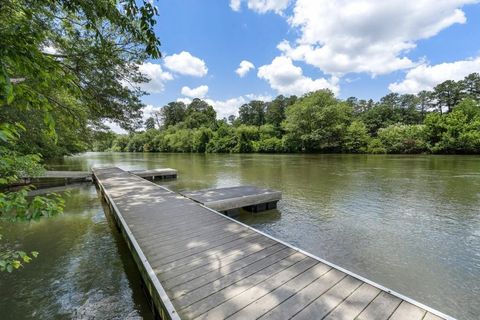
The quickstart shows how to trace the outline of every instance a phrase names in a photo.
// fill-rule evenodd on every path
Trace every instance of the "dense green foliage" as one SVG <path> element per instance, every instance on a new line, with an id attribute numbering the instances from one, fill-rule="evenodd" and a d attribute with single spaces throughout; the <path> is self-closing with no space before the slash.
<path id="1" fill-rule="evenodd" d="M 157 11 L 150 1 L 42 0 L 2 0 L 0 7 L 0 189 L 24 177 L 37 175 L 42 169 L 41 158 L 61 156 L 86 150 L 93 139 L 99 141 L 111 135 L 105 128 L 104 121 L 109 120 L 117 123 L 124 128 L 132 130 L 140 124 L 143 104 L 139 98 L 144 94 L 137 85 L 148 80 L 139 71 L 139 65 L 149 57 L 160 58 L 159 41 L 153 31 Z M 17 191 L 0 190 L 0 220 L 17 221 L 30 221 L 59 214 L 63 211 L 63 199 L 57 195 L 28 197 L 29 186 Z M 39 253 L 13 250 L 9 244 L 0 243 L 0 271 L 13 271 L 29 261 Z"/>
<path id="2" fill-rule="evenodd" d="M 227 119 L 215 120 L 215 110 L 203 101 L 195 98 L 189 106 L 179 102 L 171 102 L 159 110 L 158 121 L 150 120 L 146 131 L 115 136 L 112 132 L 107 138 L 95 143 L 95 150 L 104 150 L 138 152 L 233 152 L 237 153 L 256 152 L 272 153 L 285 152 L 334 152 L 357 153 L 397 153 L 401 154 L 422 153 L 480 153 L 480 74 L 471 74 L 461 81 L 447 81 L 438 85 L 432 92 L 423 91 L 416 95 L 388 94 L 377 102 L 361 100 L 352 97 L 342 101 L 326 90 L 309 93 L 299 98 L 279 96 L 271 102 L 252 101 L 240 107 L 238 117 L 231 116 Z"/>

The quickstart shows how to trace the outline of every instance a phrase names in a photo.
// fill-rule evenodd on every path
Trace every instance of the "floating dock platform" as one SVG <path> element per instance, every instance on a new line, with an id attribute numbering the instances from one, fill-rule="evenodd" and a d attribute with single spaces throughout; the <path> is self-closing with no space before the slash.
<path id="1" fill-rule="evenodd" d="M 282 197 L 282 193 L 279 191 L 251 186 L 236 186 L 238 187 L 233 187 L 210 189 L 188 192 L 182 192 L 181 194 L 199 203 L 217 211 L 227 214 L 229 216 L 235 216 L 239 214 L 240 207 L 252 212 L 258 212 L 276 208 L 277 207 L 277 203 Z"/>
<path id="2" fill-rule="evenodd" d="M 161 169 L 156 169 L 138 170 L 134 170 L 128 171 L 138 176 L 148 180 L 163 179 L 173 179 L 177 178 L 177 170 L 169 168 L 165 168 Z"/>
<path id="3" fill-rule="evenodd" d="M 93 169 L 94 178 L 120 228 L 143 278 L 158 316 L 164 319 L 349 319 L 435 320 L 452 318 L 424 305 L 284 242 L 259 231 L 185 197 L 118 168 Z"/>

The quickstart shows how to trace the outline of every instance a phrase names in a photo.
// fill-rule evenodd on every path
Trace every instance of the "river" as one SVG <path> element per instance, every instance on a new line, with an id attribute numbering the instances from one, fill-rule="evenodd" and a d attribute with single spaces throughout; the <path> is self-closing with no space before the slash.
<path id="1" fill-rule="evenodd" d="M 60 170 L 86 170 L 93 166 L 115 165 L 125 169 L 175 168 L 180 172 L 177 181 L 159 182 L 176 191 L 250 184 L 279 190 L 284 193 L 277 209 L 261 214 L 242 213 L 240 220 L 256 228 L 459 319 L 479 319 L 480 312 L 480 156 L 456 156 L 334 155 L 268 155 L 250 154 L 220 155 L 133 153 L 87 153 L 51 163 L 50 168 Z M 67 205 L 64 215 L 30 224 L 3 224 L 2 233 L 21 247 L 40 251 L 40 257 L 21 270 L 10 274 L 0 273 L 0 308 L 3 319 L 40 318 L 122 318 L 138 319 L 151 317 L 140 287 L 139 278 L 125 245 L 110 220 L 106 218 L 94 187 L 88 184 L 72 189 L 66 197 Z"/>

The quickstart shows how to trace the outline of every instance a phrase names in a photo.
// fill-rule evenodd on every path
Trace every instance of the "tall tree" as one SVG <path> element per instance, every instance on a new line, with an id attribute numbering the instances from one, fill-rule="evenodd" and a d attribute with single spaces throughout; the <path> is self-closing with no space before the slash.
<path id="1" fill-rule="evenodd" d="M 161 108 L 160 112 L 161 116 L 161 121 L 164 128 L 168 128 L 169 126 L 173 126 L 185 120 L 186 112 L 186 105 L 182 102 L 178 102 L 174 101 L 169 103 Z"/>
<path id="2" fill-rule="evenodd" d="M 340 151 L 348 127 L 351 121 L 353 111 L 349 105 L 336 99 L 330 90 L 320 90 L 307 94 L 286 109 L 286 119 L 284 123 L 284 127 L 287 133 L 287 141 L 292 150 L 299 149 L 303 151 Z"/>
<path id="3" fill-rule="evenodd" d="M 186 110 L 185 124 L 189 128 L 196 128 L 205 127 L 214 128 L 216 123 L 216 112 L 211 105 L 204 101 L 198 98 L 194 98 L 188 106 Z"/>
<path id="4" fill-rule="evenodd" d="M 280 128 L 282 123 L 285 119 L 285 111 L 287 107 L 293 104 L 297 100 L 296 96 L 285 97 L 282 95 L 278 95 L 274 100 L 267 104 L 266 108 L 265 117 L 266 123 L 272 125 L 276 128 Z"/>
<path id="5" fill-rule="evenodd" d="M 146 130 L 150 130 L 155 129 L 155 119 L 152 117 L 150 117 L 146 119 L 145 122 L 144 126 Z"/>
<path id="6" fill-rule="evenodd" d="M 265 124 L 265 115 L 266 103 L 262 101 L 254 100 L 246 104 L 242 105 L 239 109 L 239 120 L 241 124 L 250 125 L 260 126 Z"/>
<path id="7" fill-rule="evenodd" d="M 446 107 L 446 112 L 451 112 L 455 105 L 456 105 L 461 101 L 462 97 L 462 92 L 461 88 L 460 83 L 456 82 L 452 80 L 448 80 L 439 84 L 434 88 L 433 92 L 433 96 L 436 102 L 437 109 L 442 113 Z"/>

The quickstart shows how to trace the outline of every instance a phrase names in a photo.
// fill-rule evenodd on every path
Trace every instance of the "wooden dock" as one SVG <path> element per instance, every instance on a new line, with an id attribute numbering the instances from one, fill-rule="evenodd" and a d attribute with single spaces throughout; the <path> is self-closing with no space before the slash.
<path id="1" fill-rule="evenodd" d="M 138 176 L 148 180 L 149 179 L 153 181 L 154 180 L 158 178 L 161 179 L 172 179 L 177 178 L 177 170 L 169 168 L 165 168 L 161 169 L 154 169 L 138 170 L 134 170 L 128 171 Z"/>
<path id="2" fill-rule="evenodd" d="M 12 186 L 21 186 L 29 184 L 35 184 L 43 188 L 44 187 L 73 184 L 72 183 L 92 182 L 93 180 L 91 171 L 55 171 L 47 170 L 38 176 L 32 177 L 22 177 L 20 181 L 12 184 Z M 177 170 L 169 168 L 162 169 L 157 169 L 135 170 L 127 171 L 148 180 L 163 179 L 172 179 L 177 178 Z"/>
<path id="3" fill-rule="evenodd" d="M 93 169 L 94 177 L 122 232 L 136 262 L 159 316 L 163 319 L 389 319 L 427 320 L 452 318 L 339 267 L 245 225 L 213 210 L 171 191 L 118 168 Z"/>
<path id="4" fill-rule="evenodd" d="M 276 208 L 278 200 L 281 200 L 282 195 L 280 191 L 279 191 L 251 186 L 238 186 L 236 187 L 218 188 L 187 192 L 182 192 L 181 194 L 212 209 L 226 214 L 230 216 L 238 215 L 240 207 L 252 212 L 259 212 Z"/>

